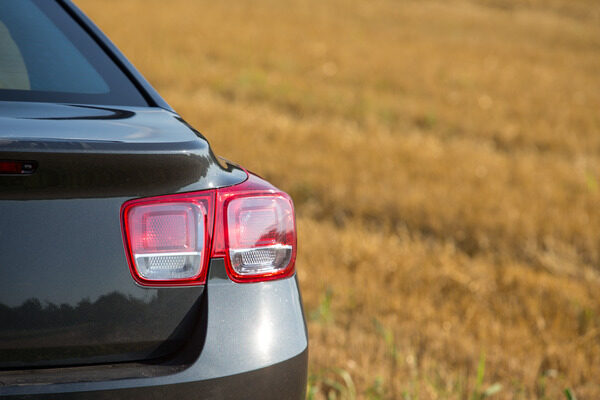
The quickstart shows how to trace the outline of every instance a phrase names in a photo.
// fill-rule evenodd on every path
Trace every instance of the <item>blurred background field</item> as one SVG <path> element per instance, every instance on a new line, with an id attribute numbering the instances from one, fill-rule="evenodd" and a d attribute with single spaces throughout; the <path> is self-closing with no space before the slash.
<path id="1" fill-rule="evenodd" d="M 580 399 L 600 399 L 600 63 L 600 3 L 596 0 L 239 0 L 231 2 L 169 0 L 76 0 L 184 118 L 207 136 L 216 152 L 257 172 L 294 196 L 297 208 L 300 248 L 297 266 L 304 297 L 310 337 L 309 398 L 414 399 L 564 399 L 566 387 Z"/>

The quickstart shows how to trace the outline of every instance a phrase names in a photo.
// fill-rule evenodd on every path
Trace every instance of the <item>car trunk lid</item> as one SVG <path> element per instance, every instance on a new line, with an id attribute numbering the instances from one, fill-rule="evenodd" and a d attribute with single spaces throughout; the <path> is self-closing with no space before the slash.
<path id="1" fill-rule="evenodd" d="M 212 154 L 206 141 L 173 113 L 155 108 L 119 108 L 0 102 L 0 160 L 24 161 L 35 165 L 34 170 L 24 174 L 0 174 L 0 368 L 20 368 L 117 362 L 159 358 L 172 353 L 185 342 L 197 320 L 203 287 L 173 288 L 143 288 L 135 284 L 129 271 L 121 233 L 120 210 L 123 203 L 132 198 L 205 189 L 233 184 L 245 179 L 243 172 L 221 165 Z"/>

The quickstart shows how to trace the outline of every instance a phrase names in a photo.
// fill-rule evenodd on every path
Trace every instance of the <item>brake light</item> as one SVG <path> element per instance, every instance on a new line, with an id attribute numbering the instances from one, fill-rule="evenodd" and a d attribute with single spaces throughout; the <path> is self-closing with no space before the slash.
<path id="1" fill-rule="evenodd" d="M 212 250 L 212 257 L 224 257 L 229 278 L 236 282 L 256 282 L 293 276 L 295 263 L 297 242 L 294 210 L 291 198 L 285 193 L 280 191 L 264 180 L 250 173 L 249 179 L 242 184 L 217 190 L 215 237 Z"/>
<path id="2" fill-rule="evenodd" d="M 209 257 L 224 258 L 228 275 L 235 282 L 254 282 L 287 277 L 293 275 L 296 253 L 296 230 L 293 204 L 290 197 L 255 175 L 249 175 L 249 179 L 241 184 L 221 189 L 177 195 L 170 195 L 130 201 L 124 204 L 122 212 L 125 242 L 132 274 L 137 283 L 147 286 L 172 286 L 205 284 Z"/>
<path id="3" fill-rule="evenodd" d="M 261 195 L 242 195 L 231 198 L 226 204 L 226 212 L 224 225 L 225 230 L 226 263 L 230 276 L 237 281 L 253 281 L 289 275 L 293 270 L 292 260 L 295 256 L 296 241 L 293 208 L 290 199 L 280 194 L 263 194 Z"/>
<path id="4" fill-rule="evenodd" d="M 205 280 L 210 249 L 210 234 L 212 230 L 214 191 L 197 194 L 164 196 L 127 202 L 122 211 L 125 239 L 131 272 L 135 280 L 142 285 L 161 286 L 169 286 L 203 284 Z"/>

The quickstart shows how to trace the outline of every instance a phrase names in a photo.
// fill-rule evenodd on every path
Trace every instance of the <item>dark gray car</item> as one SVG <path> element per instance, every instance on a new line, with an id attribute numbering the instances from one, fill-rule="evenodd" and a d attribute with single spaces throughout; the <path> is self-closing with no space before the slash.
<path id="1" fill-rule="evenodd" d="M 301 399 L 305 396 L 307 367 L 307 335 L 295 272 L 296 230 L 293 203 L 288 195 L 240 167 L 216 157 L 205 138 L 180 118 L 96 27 L 69 1 L 37 0 L 1 0 L 0 5 L 0 397 L 15 399 Z"/>

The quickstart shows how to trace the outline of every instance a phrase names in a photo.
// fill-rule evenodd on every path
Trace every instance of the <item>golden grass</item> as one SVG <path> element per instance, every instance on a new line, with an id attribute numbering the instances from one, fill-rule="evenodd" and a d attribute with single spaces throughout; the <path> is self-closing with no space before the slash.
<path id="1" fill-rule="evenodd" d="M 479 398 L 495 383 L 503 385 L 493 398 L 558 399 L 569 386 L 580 399 L 600 398 L 600 57 L 600 3 L 594 0 L 500 0 L 462 1 L 370 0 L 240 0 L 235 2 L 135 0 L 76 1 L 93 18 L 183 117 L 207 135 L 216 152 L 251 168 L 291 194 L 296 200 L 301 247 L 297 265 L 309 321 L 311 397 L 321 399 L 328 396 L 368 398 L 452 399 Z"/>

